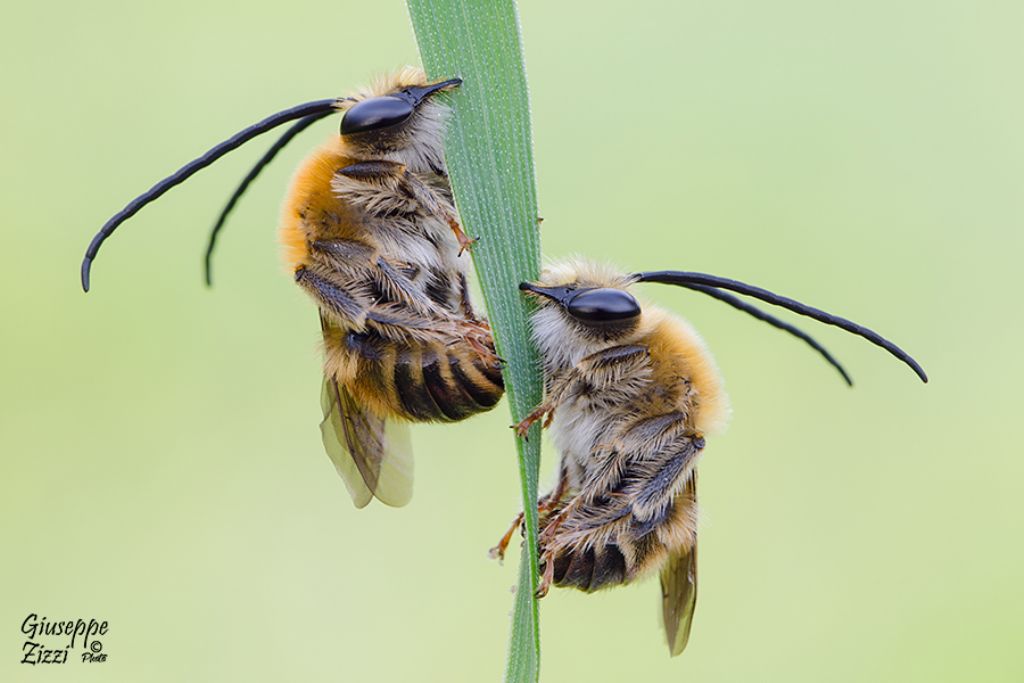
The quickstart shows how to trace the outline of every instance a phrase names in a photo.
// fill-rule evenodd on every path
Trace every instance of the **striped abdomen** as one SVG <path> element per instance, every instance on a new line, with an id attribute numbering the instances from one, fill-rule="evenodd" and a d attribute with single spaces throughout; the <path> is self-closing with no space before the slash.
<path id="1" fill-rule="evenodd" d="M 356 359 L 357 369 L 352 388 L 354 395 L 368 392 L 374 394 L 378 405 L 382 404 L 392 413 L 413 421 L 457 421 L 492 408 L 500 399 L 504 391 L 501 369 L 496 360 L 485 359 L 469 343 L 462 341 L 447 345 L 439 340 L 401 342 L 387 341 L 371 332 L 351 332 L 345 337 L 348 350 Z"/>
<path id="2" fill-rule="evenodd" d="M 695 480 L 690 476 L 684 490 L 675 495 L 667 505 L 659 506 L 658 513 L 643 521 L 635 515 L 636 508 L 632 507 L 607 515 L 608 524 L 601 530 L 595 528 L 590 531 L 588 543 L 575 543 L 565 546 L 554 554 L 553 581 L 555 585 L 577 588 L 587 592 L 626 583 L 661 568 L 669 557 L 689 551 L 696 544 L 697 509 Z M 595 510 L 605 507 L 606 497 L 598 497 L 593 502 Z M 571 528 L 574 522 L 571 518 L 565 523 Z M 625 473 L 626 480 L 631 476 L 628 469 Z"/>
<path id="3" fill-rule="evenodd" d="M 652 569 L 660 567 L 672 549 L 659 536 L 656 529 L 638 530 L 631 529 L 627 526 L 610 542 L 588 547 L 584 550 L 567 549 L 556 555 L 554 561 L 553 583 L 558 586 L 573 587 L 588 592 L 627 583 Z"/>
<path id="4" fill-rule="evenodd" d="M 584 551 L 568 551 L 556 556 L 553 577 L 554 585 L 565 587 L 575 587 L 588 593 L 599 589 L 621 584 L 627 581 L 627 570 L 626 559 L 617 545 L 607 544 L 598 548 L 589 548 Z"/>

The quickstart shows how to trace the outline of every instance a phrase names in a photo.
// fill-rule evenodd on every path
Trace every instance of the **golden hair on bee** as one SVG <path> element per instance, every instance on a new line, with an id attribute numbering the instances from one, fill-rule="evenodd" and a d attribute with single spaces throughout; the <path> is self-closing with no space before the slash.
<path id="1" fill-rule="evenodd" d="M 630 291 L 639 282 L 665 282 L 704 293 L 804 341 L 851 382 L 845 370 L 825 348 L 801 330 L 734 295 L 744 294 L 857 334 L 890 352 L 927 380 L 919 364 L 895 344 L 858 324 L 746 283 L 701 273 L 664 271 L 628 274 L 578 258 L 546 266 L 537 282 L 522 283 L 520 288 L 538 304 L 530 320 L 544 368 L 546 398 L 516 428 L 521 437 L 539 420 L 551 428 L 561 459 L 556 488 L 538 501 L 540 559 L 543 574 L 539 595 L 544 595 L 551 585 L 577 588 L 588 592 L 633 582 L 655 572 L 661 577 L 663 621 L 671 654 L 679 654 L 687 644 L 696 598 L 697 519 L 696 467 L 706 445 L 705 437 L 724 426 L 730 412 L 720 373 L 701 338 L 688 323 L 655 306 L 639 302 Z M 521 514 L 491 552 L 501 558 L 521 520 Z"/>
<path id="2" fill-rule="evenodd" d="M 456 216 L 444 159 L 444 132 L 449 106 L 438 97 L 462 84 L 458 78 L 429 83 L 422 70 L 407 66 L 349 97 L 319 100 L 281 111 L 231 137 L 153 187 L 109 220 L 89 245 L 82 266 L 82 286 L 88 291 L 91 265 L 104 241 L 128 218 L 178 184 L 252 138 L 288 122 L 294 122 L 248 172 L 219 215 L 210 236 L 206 257 L 207 284 L 211 282 L 211 261 L 218 236 L 232 210 L 251 183 L 290 141 L 318 120 L 336 112 L 341 114 L 340 129 L 302 163 L 294 176 L 282 212 L 280 233 L 286 261 L 295 281 L 318 307 L 324 348 L 323 417 L 321 429 L 327 451 L 359 508 L 375 497 L 390 505 L 403 505 L 411 494 L 411 459 L 398 421 L 455 421 L 492 408 L 503 394 L 501 369 L 487 321 L 477 315 L 471 304 L 463 253 L 474 241 L 464 234 Z"/>

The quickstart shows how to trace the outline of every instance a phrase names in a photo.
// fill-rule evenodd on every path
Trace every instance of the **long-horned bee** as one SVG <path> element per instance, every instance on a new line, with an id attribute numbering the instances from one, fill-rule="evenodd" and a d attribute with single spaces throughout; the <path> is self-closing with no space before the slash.
<path id="1" fill-rule="evenodd" d="M 711 275 L 673 271 L 626 274 L 586 262 L 572 261 L 547 267 L 539 281 L 520 285 L 538 303 L 532 318 L 533 335 L 543 360 L 546 399 L 516 428 L 522 437 L 538 419 L 552 427 L 554 442 L 562 457 L 555 489 L 539 501 L 541 584 L 538 595 L 544 595 L 551 584 L 591 591 L 631 582 L 660 571 L 663 619 L 671 654 L 680 654 L 687 643 L 696 599 L 697 563 L 697 516 L 696 465 L 707 435 L 723 427 L 729 412 L 728 401 L 714 360 L 691 325 L 652 305 L 641 305 L 629 290 L 637 282 L 662 282 L 689 288 L 712 296 L 800 338 L 814 348 L 850 382 L 845 370 L 822 346 L 805 333 L 729 292 L 747 295 L 852 332 L 888 350 L 927 381 L 924 371 L 908 354 L 869 329 L 763 289 Z M 521 516 L 491 552 L 502 557 Z"/>
<path id="2" fill-rule="evenodd" d="M 88 292 L 91 265 L 102 243 L 126 220 L 177 184 L 258 135 L 290 121 L 295 121 L 245 178 L 216 222 L 207 253 L 207 282 L 214 242 L 229 212 L 250 183 L 285 144 L 313 122 L 335 112 L 342 112 L 340 132 L 300 164 L 284 205 L 280 231 L 287 262 L 297 284 L 310 295 L 319 308 L 325 355 L 321 428 L 325 447 L 359 508 L 375 497 L 389 505 L 402 505 L 411 498 L 411 457 L 401 421 L 455 421 L 492 408 L 503 394 L 501 366 L 487 322 L 473 311 L 466 276 L 466 258 L 459 257 L 474 242 L 464 234 L 457 219 L 445 166 L 443 143 L 448 107 L 435 96 L 460 85 L 459 78 L 430 84 L 420 69 L 406 68 L 355 96 L 314 101 L 282 111 L 234 135 L 139 196 L 106 223 L 89 246 L 82 264 L 82 287 Z"/>

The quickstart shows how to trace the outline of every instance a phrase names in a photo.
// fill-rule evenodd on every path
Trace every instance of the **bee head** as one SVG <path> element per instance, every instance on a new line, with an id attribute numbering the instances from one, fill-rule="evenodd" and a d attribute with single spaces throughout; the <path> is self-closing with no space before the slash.
<path id="1" fill-rule="evenodd" d="M 556 314 L 586 336 L 607 339 L 617 338 L 635 330 L 641 316 L 641 306 L 635 297 L 627 291 L 631 279 L 592 264 L 570 262 L 546 269 L 537 282 L 525 282 L 520 284 L 520 289 L 536 300 L 540 308 Z"/>
<path id="2" fill-rule="evenodd" d="M 424 119 L 430 121 L 442 118 L 443 107 L 433 103 L 433 95 L 456 88 L 463 82 L 457 78 L 430 84 L 420 69 L 408 68 L 379 83 L 361 96 L 344 112 L 340 127 L 340 133 L 346 140 L 358 145 L 391 149 L 401 146 L 403 139 L 419 138 L 423 132 L 415 130 Z"/>

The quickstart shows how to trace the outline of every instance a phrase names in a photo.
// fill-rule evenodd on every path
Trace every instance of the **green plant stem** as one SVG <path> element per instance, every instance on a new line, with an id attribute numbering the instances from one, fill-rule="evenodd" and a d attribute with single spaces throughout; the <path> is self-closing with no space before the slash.
<path id="1" fill-rule="evenodd" d="M 517 288 L 520 282 L 537 277 L 541 258 L 527 88 L 516 7 L 513 0 L 407 0 L 425 69 L 432 79 L 463 78 L 463 84 L 452 96 L 454 114 L 448 132 L 446 150 L 451 183 L 465 232 L 480 239 L 472 253 L 499 355 L 507 361 L 503 376 L 514 422 L 519 422 L 541 401 L 543 390 L 538 356 L 530 340 L 527 305 Z M 539 680 L 539 616 L 535 593 L 539 580 L 537 566 L 537 486 L 540 456 L 540 429 L 533 426 L 528 441 L 516 440 L 526 532 L 514 609 L 505 680 L 517 683 Z"/>

